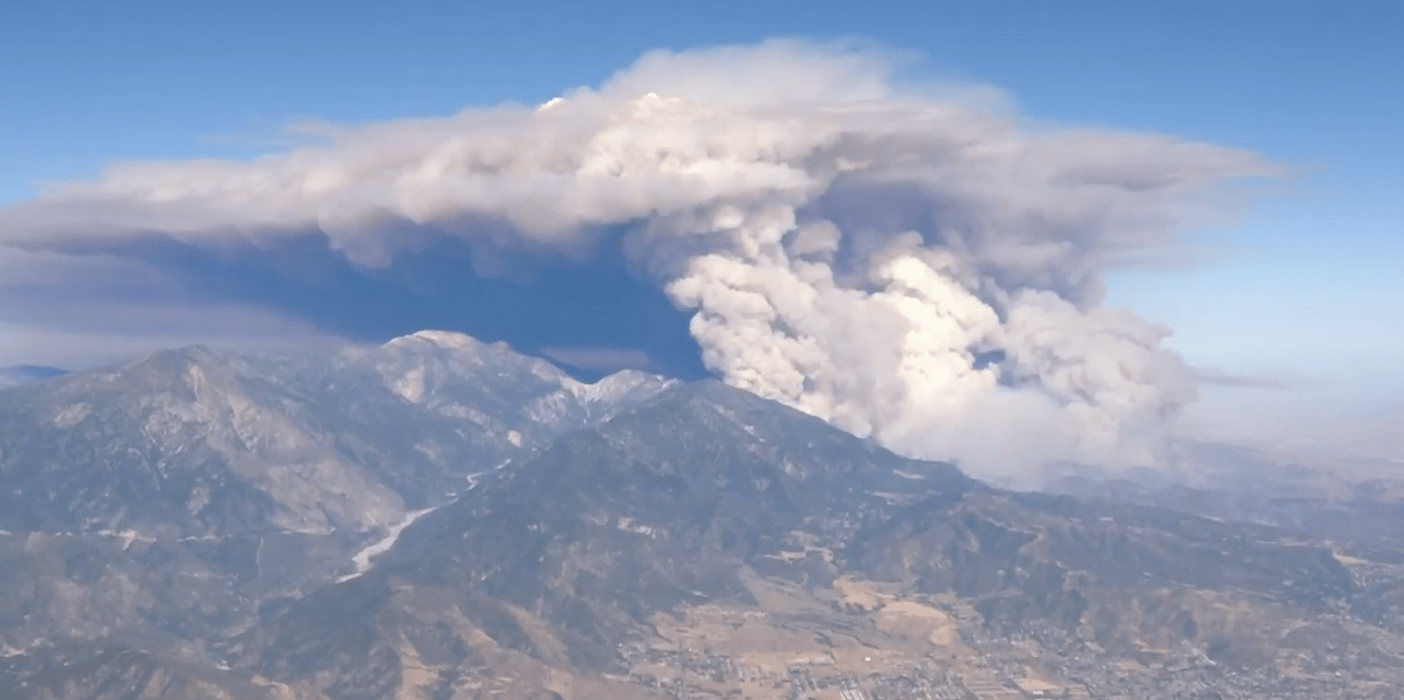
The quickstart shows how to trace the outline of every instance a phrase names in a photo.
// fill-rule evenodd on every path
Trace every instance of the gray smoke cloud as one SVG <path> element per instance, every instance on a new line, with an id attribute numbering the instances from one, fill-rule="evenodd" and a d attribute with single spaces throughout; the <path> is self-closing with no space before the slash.
<path id="1" fill-rule="evenodd" d="M 452 238 L 471 248 L 475 275 L 513 276 L 527 260 L 588 261 L 603 246 L 618 246 L 631 265 L 692 315 L 690 328 L 707 368 L 732 384 L 781 401 L 911 456 L 958 459 L 979 475 L 1008 477 L 1050 460 L 1072 459 L 1119 467 L 1155 463 L 1167 421 L 1195 396 L 1195 378 L 1180 358 L 1160 346 L 1170 330 L 1124 311 L 1102 308 L 1102 274 L 1110 267 L 1180 254 L 1180 232 L 1233 211 L 1233 180 L 1277 175 L 1276 167 L 1245 151 L 1148 134 L 1024 125 L 993 88 L 908 85 L 892 79 L 892 62 L 878 50 L 777 40 L 756 46 L 648 54 L 598 87 L 577 89 L 541 105 L 469 109 L 448 118 L 398 121 L 327 130 L 328 143 L 254 160 L 133 163 L 111 167 L 96 182 L 57 184 L 37 198 L 0 211 L 0 249 L 32 256 L 78 242 L 119 241 L 157 234 L 205 246 L 264 244 L 318 230 L 349 260 L 363 268 L 380 268 L 440 237 Z"/>

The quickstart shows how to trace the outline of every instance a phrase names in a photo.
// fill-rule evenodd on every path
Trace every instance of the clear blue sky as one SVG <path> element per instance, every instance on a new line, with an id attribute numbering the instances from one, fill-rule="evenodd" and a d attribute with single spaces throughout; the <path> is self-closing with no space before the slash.
<path id="1" fill-rule="evenodd" d="M 271 147 L 265 142 L 291 119 L 310 117 L 343 122 L 448 114 L 466 105 L 543 100 L 571 86 L 597 83 L 645 50 L 755 41 L 772 36 L 860 36 L 925 55 L 930 69 L 999 86 L 1013 94 L 1026 115 L 1040 119 L 1155 131 L 1252 149 L 1306 170 L 1285 192 L 1261 203 L 1245 224 L 1214 232 L 1227 257 L 1192 270 L 1127 273 L 1113 278 L 1112 299 L 1176 327 L 1176 343 L 1194 362 L 1242 372 L 1277 371 L 1398 388 L 1404 381 L 1404 139 L 1404 3 L 1394 0 L 1240 2 L 1055 0 L 928 2 L 731 1 L 679 3 L 622 1 L 518 0 L 514 2 L 338 1 L 8 0 L 0 5 L 0 203 L 26 198 L 34 181 L 92 177 L 104 162 L 133 159 L 248 156 Z"/>

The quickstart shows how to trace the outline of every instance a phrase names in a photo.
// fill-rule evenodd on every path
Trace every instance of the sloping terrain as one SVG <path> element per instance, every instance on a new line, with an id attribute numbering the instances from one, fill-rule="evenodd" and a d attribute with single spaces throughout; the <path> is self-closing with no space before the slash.
<path id="1" fill-rule="evenodd" d="M 236 666 L 335 698 L 426 697 L 608 697 L 725 696 L 738 688 L 751 697 L 789 697 L 822 670 L 826 689 L 896 696 L 903 677 L 968 689 L 985 673 L 997 689 L 1019 680 L 1087 691 L 1107 685 L 1097 669 L 1123 662 L 1161 669 L 1179 664 L 1205 671 L 1344 665 L 1363 638 L 1393 664 L 1404 647 L 1397 635 L 1345 612 L 1366 591 L 1330 547 L 1287 539 L 1274 528 L 1226 523 L 1157 509 L 990 489 L 945 465 L 904 460 L 790 410 L 710 382 L 672 389 L 643 407 L 570 435 L 411 526 L 372 572 L 357 580 L 319 590 L 231 647 Z M 986 664 L 1012 639 L 1023 639 L 1025 663 L 1042 659 L 1017 679 Z M 1394 671 L 1385 663 L 1367 672 L 1382 677 Z"/>
<path id="2" fill-rule="evenodd" d="M 0 535 L 0 697 L 39 700 L 230 698 L 236 700 L 379 700 L 715 698 L 858 700 L 1055 696 L 1113 698 L 1393 698 L 1404 681 L 1404 575 L 1386 543 L 1362 552 L 1280 524 L 1232 522 L 1109 497 L 1013 493 L 972 481 L 951 465 L 905 459 L 808 416 L 713 381 L 679 385 L 632 374 L 580 386 L 546 365 L 456 336 L 423 333 L 379 348 L 299 360 L 220 355 L 197 349 L 161 355 L 120 370 L 9 391 L 30 409 L 6 415 L 5 465 L 34 500 L 14 494 L 13 528 Z M 38 415 L 49 422 L 27 430 L 8 427 Z M 70 473 L 78 463 L 93 471 L 87 480 Z"/>
<path id="3" fill-rule="evenodd" d="M 472 476 L 666 387 L 666 380 L 625 372 L 586 386 L 543 361 L 455 334 L 425 332 L 377 347 L 289 354 L 237 354 L 194 348 L 158 353 L 127 365 L 16 386 L 0 393 L 0 582 L 0 642 L 22 649 L 55 635 L 98 640 L 118 631 L 141 634 L 200 652 L 208 641 L 249 626 L 260 613 L 358 566 L 354 552 L 382 538 L 415 511 L 441 504 L 469 487 Z"/>

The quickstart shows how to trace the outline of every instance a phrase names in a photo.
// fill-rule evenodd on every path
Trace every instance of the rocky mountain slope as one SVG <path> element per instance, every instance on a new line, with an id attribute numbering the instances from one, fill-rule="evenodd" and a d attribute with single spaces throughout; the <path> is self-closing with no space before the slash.
<path id="1" fill-rule="evenodd" d="M 341 700 L 389 697 L 610 697 L 724 696 L 735 689 L 757 698 L 790 696 L 796 667 L 822 666 L 840 689 L 864 677 L 898 679 L 938 657 L 976 677 L 984 639 L 1041 638 L 1049 656 L 1081 653 L 1113 662 L 1197 662 L 1209 668 L 1253 669 L 1277 664 L 1284 655 L 1328 665 L 1329 644 L 1350 640 L 1370 623 L 1342 611 L 1371 595 L 1331 548 L 1283 538 L 1277 530 L 1099 501 L 998 491 L 968 479 L 950 466 L 901 459 L 807 417 L 718 384 L 675 387 L 647 404 L 593 428 L 573 433 L 412 525 L 371 573 L 308 595 L 276 620 L 236 639 L 229 649 L 234 667 Z M 1096 686 L 1045 667 L 1037 673 L 1064 688 Z M 1374 627 L 1388 641 L 1375 650 L 1404 652 L 1396 632 Z M 710 668 L 689 683 L 687 668 Z"/>
<path id="2" fill-rule="evenodd" d="M 668 383 L 642 375 L 618 375 L 593 386 L 573 383 L 548 365 L 457 336 L 423 333 L 379 348 L 300 358 L 237 356 L 194 350 L 163 354 L 126 368 L 3 392 L 4 477 L 35 497 L 11 494 L 10 534 L 0 537 L 0 699 L 462 700 L 468 698 L 614 699 L 735 697 L 840 700 L 1053 696 L 1144 699 L 1238 697 L 1391 698 L 1404 679 L 1404 574 L 1388 541 L 1353 550 L 1304 529 L 1226 521 L 1108 497 L 1014 493 L 975 482 L 950 465 L 904 459 L 798 412 L 714 382 Z"/>
<path id="3" fill-rule="evenodd" d="M 253 623 L 262 607 L 356 568 L 355 552 L 380 539 L 414 511 L 441 504 L 470 486 L 470 477 L 659 391 L 669 383 L 654 376 L 625 372 L 586 386 L 547 363 L 457 334 L 424 332 L 377 347 L 289 354 L 237 354 L 194 348 L 159 353 L 124 366 L 29 383 L 0 392 L 0 584 L 7 592 L 0 606 L 0 642 L 21 649 L 58 631 L 75 638 L 102 639 L 116 630 L 135 631 L 192 649 Z"/>

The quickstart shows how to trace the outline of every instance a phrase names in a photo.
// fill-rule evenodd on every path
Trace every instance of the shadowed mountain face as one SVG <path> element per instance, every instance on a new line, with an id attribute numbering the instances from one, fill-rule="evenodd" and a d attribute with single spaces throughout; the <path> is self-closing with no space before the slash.
<path id="1" fill-rule="evenodd" d="M 298 358 L 226 355 L 199 350 L 163 354 L 118 370 L 10 390 L 0 426 L 7 478 L 24 490 L 0 518 L 0 561 L 9 591 L 0 608 L 0 698 L 296 698 L 304 700 L 519 698 L 811 697 L 834 700 L 988 696 L 1052 688 L 1082 697 L 1358 697 L 1384 697 L 1404 659 L 1404 573 L 1388 561 L 1268 525 L 1235 523 L 1106 499 L 1007 492 L 971 480 L 950 465 L 904 459 L 808 416 L 714 382 L 668 384 L 644 375 L 619 375 L 582 386 L 542 363 L 458 336 L 420 334 L 377 349 Z M 392 522 L 391 538 L 353 556 Z"/>

